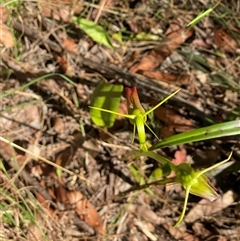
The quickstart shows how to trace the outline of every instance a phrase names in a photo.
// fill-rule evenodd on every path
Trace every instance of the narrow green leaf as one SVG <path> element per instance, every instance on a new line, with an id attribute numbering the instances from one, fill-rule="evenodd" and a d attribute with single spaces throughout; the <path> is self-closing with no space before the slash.
<path id="1" fill-rule="evenodd" d="M 92 21 L 82 18 L 77 18 L 76 16 L 72 16 L 72 21 L 76 24 L 90 37 L 95 41 L 98 43 L 102 44 L 112 49 L 113 49 L 113 47 L 109 39 L 108 33 L 99 25 L 95 23 Z"/>
<path id="2" fill-rule="evenodd" d="M 172 136 L 156 143 L 148 150 L 153 150 L 169 146 L 183 144 L 188 143 L 205 140 L 222 137 L 227 136 L 240 135 L 240 120 L 234 120 L 236 121 L 232 121 L 214 125 L 190 131 Z"/>
<path id="3" fill-rule="evenodd" d="M 130 164 L 129 168 L 131 172 L 139 183 L 141 184 L 139 185 L 144 185 L 145 183 L 145 181 L 143 177 L 136 168 L 135 168 L 131 165 Z M 147 186 L 145 190 L 149 195 L 154 196 L 154 194 L 152 190 L 148 187 Z"/>
<path id="4" fill-rule="evenodd" d="M 207 15 L 212 12 L 213 8 L 210 8 L 206 10 L 201 12 L 202 13 L 199 13 L 197 17 L 195 17 L 192 21 L 187 24 L 187 26 L 193 26 L 197 24 L 201 19 Z"/>
<path id="5" fill-rule="evenodd" d="M 121 94 L 122 96 L 123 86 L 121 85 L 114 85 L 105 83 L 105 81 L 101 81 L 94 91 L 91 97 L 91 106 L 94 107 L 108 110 L 109 111 L 117 112 L 120 102 Z M 91 108 L 90 110 L 90 114 L 93 122 L 97 125 L 106 128 L 113 126 L 116 116 L 117 115 L 109 112 L 106 112 L 99 109 Z"/>
<path id="6" fill-rule="evenodd" d="M 200 20 L 212 12 L 217 6 L 221 1 L 222 0 L 219 0 L 213 7 L 201 12 L 202 13 L 199 13 L 197 17 L 195 17 L 190 23 L 189 22 L 187 26 L 191 26 L 192 27 L 197 24 Z"/>

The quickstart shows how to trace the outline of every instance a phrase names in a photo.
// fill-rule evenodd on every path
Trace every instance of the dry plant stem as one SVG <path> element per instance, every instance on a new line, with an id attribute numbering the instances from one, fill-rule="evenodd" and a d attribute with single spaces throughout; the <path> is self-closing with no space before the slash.
<path id="1" fill-rule="evenodd" d="M 56 168 L 68 173 L 69 174 L 73 176 L 76 176 L 76 174 L 50 161 L 38 155 L 23 148 L 18 145 L 17 145 L 14 143 L 0 136 L 0 141 L 4 141 L 3 142 L 8 144 L 34 157 L 37 158 L 42 161 Z M 80 175 L 77 176 L 82 180 L 87 182 L 88 180 Z"/>
<path id="2" fill-rule="evenodd" d="M 14 182 L 19 175 L 25 167 L 27 164 L 31 159 L 29 155 L 28 155 L 25 160 L 24 162 L 21 166 L 17 172 L 12 178 L 10 181 L 10 182 L 14 183 Z M 39 142 L 39 139 L 41 134 L 39 131 L 38 134 L 36 136 L 35 144 Z"/>
<path id="3" fill-rule="evenodd" d="M 98 22 L 104 8 L 106 4 L 106 2 L 109 0 L 104 0 L 100 1 L 100 7 L 99 7 L 97 15 L 94 21 L 97 25 L 97 21 Z"/>
<path id="4" fill-rule="evenodd" d="M 78 226 L 78 227 L 91 235 L 95 235 L 96 234 L 95 230 L 91 227 L 85 222 L 79 218 L 76 214 L 72 215 L 70 217 L 73 221 L 76 226 Z"/>
<path id="5" fill-rule="evenodd" d="M 52 200 L 52 198 L 49 194 L 44 187 L 41 186 L 37 180 L 30 176 L 28 172 L 27 171 L 23 169 L 21 173 L 22 173 L 22 176 L 26 183 L 30 184 L 32 186 L 47 200 Z M 0 147 L 0 152 L 3 157 L 7 162 L 14 170 L 18 171 L 18 167 L 17 169 L 16 164 L 13 159 L 11 153 L 8 153 L 3 150 L 5 149 Z M 12 181 L 11 179 L 10 184 L 11 186 Z"/>

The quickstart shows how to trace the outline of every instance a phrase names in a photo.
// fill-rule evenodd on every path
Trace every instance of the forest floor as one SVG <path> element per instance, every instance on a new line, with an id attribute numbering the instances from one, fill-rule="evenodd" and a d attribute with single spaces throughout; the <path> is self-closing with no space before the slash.
<path id="1" fill-rule="evenodd" d="M 240 241 L 240 138 L 235 136 L 164 148 L 157 151 L 176 163 L 191 162 L 196 171 L 208 167 L 226 158 L 233 151 L 232 159 L 222 167 L 207 175 L 221 197 L 213 203 L 190 194 L 185 219 L 179 227 L 173 228 L 182 210 L 185 191 L 179 184 L 151 185 L 152 195 L 145 190 L 127 191 L 140 185 L 130 170 L 131 165 L 148 177 L 157 166 L 156 162 L 148 158 L 135 159 L 126 153 L 138 145 L 138 138 L 131 143 L 133 127 L 127 118 L 117 117 L 115 124 L 107 130 L 93 124 L 89 110 L 91 95 L 100 81 L 131 87 L 136 86 L 142 104 L 146 110 L 181 87 L 180 92 L 149 115 L 147 123 L 160 139 L 201 127 L 236 119 L 240 117 L 240 13 L 240 2 L 235 0 L 223 0 L 194 26 L 186 26 L 201 12 L 214 7 L 218 1 L 210 0 L 160 0 L 140 0 L 122 1 L 118 0 L 84 1 L 67 0 L 33 1 L 22 0 L 10 1 L 2 0 L 0 7 L 0 102 L 1 106 L 0 117 L 0 240 L 55 240 L 73 240 L 153 241 L 157 240 L 172 241 L 176 240 L 193 241 Z M 84 28 L 73 21 L 73 16 L 79 19 L 89 20 L 97 24 Z M 123 94 L 119 109 L 120 113 L 127 113 L 126 101 Z M 158 139 L 147 129 L 147 141 L 154 144 Z M 96 38 L 92 40 L 93 31 Z"/>

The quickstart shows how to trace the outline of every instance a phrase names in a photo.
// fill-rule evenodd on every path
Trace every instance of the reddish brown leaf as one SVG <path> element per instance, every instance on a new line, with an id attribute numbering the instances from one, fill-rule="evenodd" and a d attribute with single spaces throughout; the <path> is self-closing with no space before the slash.
<path id="1" fill-rule="evenodd" d="M 1 30 L 0 39 L 0 43 L 2 43 L 5 47 L 10 48 L 14 46 L 14 39 L 13 35 L 7 25 L 0 23 L 0 32 Z"/>
<path id="2" fill-rule="evenodd" d="M 166 138 L 176 133 L 177 132 L 184 132 L 192 129 L 196 127 L 194 123 L 191 119 L 187 119 L 179 115 L 174 111 L 168 108 L 161 106 L 160 106 L 154 112 L 157 118 L 163 122 L 164 124 L 160 131 L 160 137 L 162 138 Z M 153 106 L 157 104 L 158 103 L 154 102 L 152 104 Z"/>
<path id="3" fill-rule="evenodd" d="M 61 183 L 62 183 L 62 181 L 58 179 L 59 183 L 59 185 L 57 189 L 56 190 L 57 200 L 65 205 L 66 208 L 72 208 L 73 204 L 75 206 L 75 210 L 78 215 L 80 219 L 87 223 L 89 226 L 93 228 L 101 234 L 103 235 L 105 234 L 105 230 L 102 219 L 94 207 L 81 192 L 77 191 L 69 191 L 65 189 Z"/>
<path id="4" fill-rule="evenodd" d="M 36 192 L 36 197 L 39 202 L 45 209 L 45 210 L 49 210 L 48 211 L 51 216 L 54 216 L 55 212 L 54 211 L 50 206 L 50 204 L 49 200 L 47 200 L 38 192 Z M 40 185 L 44 187 L 45 185 L 44 181 L 42 179 L 40 184 L 42 184 Z M 55 198 L 54 194 L 53 193 L 52 191 L 50 195 L 54 197 Z"/>
<path id="5" fill-rule="evenodd" d="M 74 53 L 78 51 L 78 46 L 73 39 L 69 38 L 66 38 L 62 40 L 63 45 L 65 49 L 71 52 L 75 52 Z"/>
<path id="6" fill-rule="evenodd" d="M 219 29 L 215 31 L 214 37 L 213 39 L 215 43 L 221 50 L 231 53 L 236 53 L 236 51 L 238 47 L 238 45 L 234 38 L 223 29 Z"/>
<path id="7" fill-rule="evenodd" d="M 142 58 L 140 62 L 135 64 L 135 65 L 130 68 L 130 72 L 135 73 L 139 71 L 145 71 L 153 69 L 160 65 L 163 62 L 164 58 L 160 55 L 159 54 L 154 48 L 150 53 Z"/>
<path id="8" fill-rule="evenodd" d="M 206 229 L 204 224 L 199 222 L 195 222 L 192 226 L 192 228 L 194 232 L 194 233 L 196 236 L 200 236 L 204 238 L 206 238 L 211 235 L 211 232 L 207 229 Z"/>
<path id="9" fill-rule="evenodd" d="M 206 42 L 202 39 L 198 38 L 196 38 L 196 39 L 192 41 L 191 45 L 195 47 L 200 48 L 210 49 L 212 46 L 210 43 Z"/>
<path id="10" fill-rule="evenodd" d="M 168 35 L 166 39 L 167 41 L 166 45 L 168 49 L 169 53 L 167 54 L 169 54 L 174 50 L 177 48 L 183 43 L 190 37 L 191 37 L 194 31 L 192 30 L 194 29 L 187 30 L 189 29 L 179 29 L 179 30 L 172 33 Z"/>
<path id="11" fill-rule="evenodd" d="M 6 23 L 8 18 L 7 12 L 5 7 L 1 6 L 0 7 L 0 24 Z"/>
<path id="12" fill-rule="evenodd" d="M 71 204 L 75 204 L 76 206 L 76 212 L 80 218 L 84 221 L 90 226 L 103 235 L 105 234 L 105 230 L 102 219 L 92 204 L 87 200 L 85 196 L 84 196 L 78 191 L 71 191 L 67 192 L 67 197 L 70 203 Z"/>
<path id="13" fill-rule="evenodd" d="M 179 74 L 172 74 L 156 71 L 144 71 L 143 75 L 145 75 L 147 77 L 156 79 L 162 81 L 170 83 L 179 84 L 188 84 L 190 79 L 190 77 L 189 75 Z"/>
<path id="14" fill-rule="evenodd" d="M 147 55 L 142 58 L 141 61 L 130 68 L 130 72 L 135 73 L 139 71 L 146 71 L 151 70 L 159 66 L 167 56 L 169 56 L 172 52 L 174 50 L 187 40 L 193 34 L 193 30 L 179 29 L 181 30 L 179 30 L 168 35 L 165 40 L 163 45 L 160 46 L 155 48 Z"/>
<path id="15" fill-rule="evenodd" d="M 165 123 L 169 125 L 178 126 L 182 126 L 180 125 L 187 126 L 190 128 L 196 127 L 195 126 L 192 120 L 188 119 L 185 118 L 179 115 L 174 111 L 168 108 L 161 106 L 155 110 L 155 113 L 156 117 Z"/>
<path id="16" fill-rule="evenodd" d="M 69 76 L 74 76 L 75 72 L 74 70 L 74 66 L 70 64 L 68 60 L 67 59 L 66 55 L 62 55 L 64 56 L 57 56 L 57 60 L 59 64 L 62 68 L 65 74 Z"/>
<path id="17" fill-rule="evenodd" d="M 176 133 L 173 127 L 166 125 L 164 125 L 163 127 L 162 125 L 159 135 L 160 138 L 166 138 L 171 136 L 175 134 L 176 134 Z"/>

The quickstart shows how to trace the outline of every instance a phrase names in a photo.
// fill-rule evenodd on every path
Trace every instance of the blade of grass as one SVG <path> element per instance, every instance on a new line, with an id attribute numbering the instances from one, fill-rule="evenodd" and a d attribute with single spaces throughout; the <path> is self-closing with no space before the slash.
<path id="1" fill-rule="evenodd" d="M 62 78 L 71 84 L 75 86 L 76 86 L 76 83 L 75 83 L 67 77 L 61 74 L 55 73 L 50 73 L 52 74 L 47 74 L 32 80 L 29 82 L 17 88 L 14 88 L 13 90 L 5 92 L 1 94 L 0 93 L 0 98 L 3 98 L 13 94 L 17 92 L 18 91 L 23 90 L 32 85 L 46 78 L 52 77 L 54 76 L 58 76 Z"/>
<path id="2" fill-rule="evenodd" d="M 190 131 L 176 135 L 170 137 L 156 143 L 148 150 L 154 150 L 159 148 L 163 148 L 168 146 L 177 145 L 199 141 L 228 136 L 239 135 L 240 135 L 240 120 L 234 120 L 236 121 L 232 121 L 214 125 L 202 128 Z"/>

